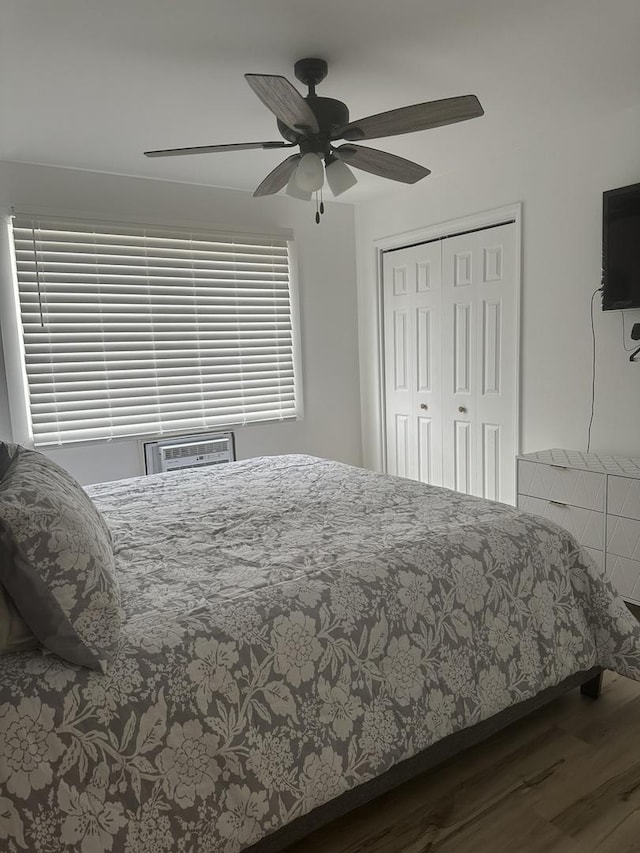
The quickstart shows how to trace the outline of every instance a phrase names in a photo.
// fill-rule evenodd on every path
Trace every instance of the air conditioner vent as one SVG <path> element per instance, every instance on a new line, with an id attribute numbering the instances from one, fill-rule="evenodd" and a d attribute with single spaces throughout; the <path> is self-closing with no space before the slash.
<path id="1" fill-rule="evenodd" d="M 221 445 L 226 442 L 205 442 L 197 444 L 191 443 L 178 446 L 170 446 L 162 449 L 162 453 L 167 461 L 181 459 L 195 455 L 205 455 L 217 453 L 222 449 Z"/>
<path id="2" fill-rule="evenodd" d="M 199 434 L 149 442 L 143 442 L 143 448 L 146 474 L 151 474 L 190 468 L 202 467 L 227 463 L 235 460 L 234 433 Z"/>

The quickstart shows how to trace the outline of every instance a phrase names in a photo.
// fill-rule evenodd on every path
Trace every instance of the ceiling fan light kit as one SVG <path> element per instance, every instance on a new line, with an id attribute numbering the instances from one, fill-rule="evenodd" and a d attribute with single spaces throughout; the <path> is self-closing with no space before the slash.
<path id="1" fill-rule="evenodd" d="M 335 157 L 332 157 L 327 159 L 326 172 L 327 183 L 334 197 L 337 197 L 349 189 L 357 183 L 357 179 L 353 173 L 345 163 Z"/>
<path id="2" fill-rule="evenodd" d="M 308 152 L 302 156 L 294 174 L 295 183 L 301 190 L 309 192 L 316 192 L 322 188 L 324 181 L 324 172 L 321 158 L 316 152 Z"/>
<path id="3" fill-rule="evenodd" d="M 296 172 L 293 171 L 285 189 L 286 194 L 293 198 L 299 199 L 305 201 L 310 201 L 312 197 L 312 192 L 303 190 L 299 187 L 296 181 Z"/>
<path id="4" fill-rule="evenodd" d="M 289 156 L 271 171 L 254 192 L 255 197 L 275 194 L 284 188 L 287 195 L 307 201 L 323 187 L 325 177 L 334 196 L 340 196 L 357 182 L 349 166 L 379 176 L 409 184 L 414 183 L 430 174 L 430 169 L 396 155 L 363 146 L 355 143 L 365 140 L 414 132 L 446 125 L 478 117 L 485 113 L 476 95 L 467 95 L 403 107 L 350 122 L 348 107 L 341 101 L 316 95 L 315 88 L 327 76 L 328 66 L 324 59 L 306 58 L 296 61 L 294 68 L 295 77 L 309 88 L 305 98 L 283 75 L 246 74 L 245 78 L 256 95 L 276 117 L 278 130 L 285 141 L 235 143 L 174 149 L 164 149 L 144 152 L 147 157 L 155 157 L 252 149 L 299 148 L 300 153 Z M 334 148 L 333 143 L 341 138 L 347 143 Z M 316 211 L 316 222 L 321 219 Z"/>

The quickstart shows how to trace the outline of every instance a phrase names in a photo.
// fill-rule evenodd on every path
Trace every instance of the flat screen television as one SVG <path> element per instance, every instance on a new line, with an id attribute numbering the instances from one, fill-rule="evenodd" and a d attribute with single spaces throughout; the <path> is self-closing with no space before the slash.
<path id="1" fill-rule="evenodd" d="M 640 183 L 603 192 L 603 289 L 602 304 L 603 310 L 614 310 L 640 308 Z"/>

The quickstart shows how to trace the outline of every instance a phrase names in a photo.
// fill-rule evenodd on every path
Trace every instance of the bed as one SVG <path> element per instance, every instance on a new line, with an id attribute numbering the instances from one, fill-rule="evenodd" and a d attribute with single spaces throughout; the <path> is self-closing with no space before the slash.
<path id="1" fill-rule="evenodd" d="M 110 531 L 123 616 L 109 662 L 92 669 L 38 648 L 0 656 L 0 848 L 10 852 L 223 853 L 276 850 L 318 824 L 444 758 L 569 687 L 584 684 L 595 695 L 602 667 L 640 680 L 640 627 L 596 567 L 568 533 L 550 522 L 497 503 L 308 456 L 261 457 L 219 467 L 177 472 L 93 486 L 87 490 Z"/>

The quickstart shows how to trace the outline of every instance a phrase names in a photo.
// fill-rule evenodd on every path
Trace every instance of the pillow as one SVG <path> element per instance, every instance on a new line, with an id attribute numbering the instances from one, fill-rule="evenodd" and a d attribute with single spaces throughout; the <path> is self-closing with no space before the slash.
<path id="1" fill-rule="evenodd" d="M 38 640 L 46 647 L 68 661 L 104 671 L 117 643 L 120 632 L 120 596 L 116 578 L 111 538 L 107 525 L 85 491 L 66 471 L 42 454 L 17 446 L 0 485 L 0 580 L 22 617 Z"/>
<path id="2" fill-rule="evenodd" d="M 21 618 L 11 599 L 0 584 L 0 653 L 28 650 L 38 647 L 38 641 Z M 0 480 L 1 482 L 9 468 L 16 451 L 16 446 L 0 443 Z"/>
<path id="3" fill-rule="evenodd" d="M 11 463 L 16 449 L 14 445 L 10 445 L 6 443 L 0 443 L 0 481 L 2 480 Z"/>
<path id="4" fill-rule="evenodd" d="M 0 584 L 0 654 L 30 650 L 38 648 L 39 644 L 37 639 L 21 617 L 11 599 Z"/>

